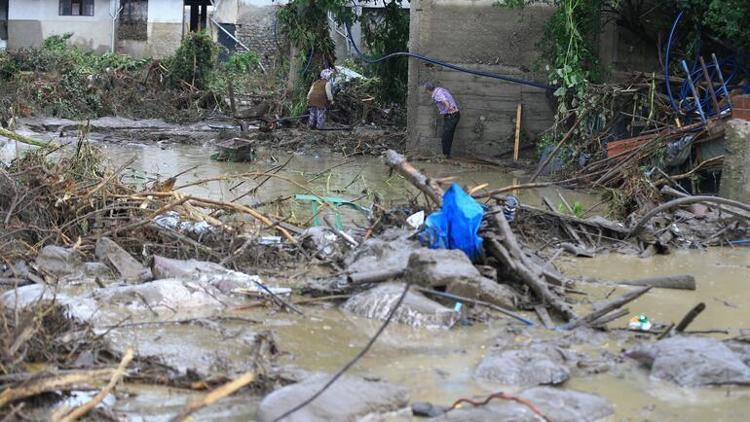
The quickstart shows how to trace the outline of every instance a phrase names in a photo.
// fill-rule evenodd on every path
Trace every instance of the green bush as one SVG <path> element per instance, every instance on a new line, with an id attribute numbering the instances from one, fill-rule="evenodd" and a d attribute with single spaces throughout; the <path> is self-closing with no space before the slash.
<path id="1" fill-rule="evenodd" d="M 226 67 L 229 71 L 240 73 L 249 73 L 255 71 L 259 66 L 260 60 L 256 52 L 250 51 L 234 53 L 227 62 Z"/>
<path id="2" fill-rule="evenodd" d="M 189 84 L 200 90 L 206 88 L 213 72 L 216 68 L 219 48 L 209 35 L 204 31 L 195 33 L 191 33 L 184 38 L 175 55 L 165 61 L 167 67 L 170 73 L 170 80 L 173 87 L 178 88 L 185 88 L 184 83 Z"/>

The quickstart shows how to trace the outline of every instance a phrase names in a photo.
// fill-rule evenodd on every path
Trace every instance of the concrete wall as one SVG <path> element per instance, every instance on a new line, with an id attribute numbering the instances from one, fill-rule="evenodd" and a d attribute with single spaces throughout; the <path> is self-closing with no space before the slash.
<path id="1" fill-rule="evenodd" d="M 119 39 L 117 45 L 117 52 L 143 58 L 147 57 L 162 58 L 172 55 L 180 45 L 184 32 L 183 15 L 184 5 L 183 0 L 150 0 L 148 3 L 146 29 L 146 40 L 135 40 Z"/>
<path id="2" fill-rule="evenodd" d="M 442 122 L 431 99 L 420 86 L 428 81 L 433 80 L 452 91 L 463 114 L 455 136 L 453 150 L 455 154 L 491 158 L 512 149 L 515 129 L 515 119 L 518 103 L 524 104 L 523 127 L 533 138 L 553 123 L 553 113 L 544 90 L 458 72 L 426 64 L 410 58 L 409 69 L 408 126 L 410 150 L 422 153 L 440 153 L 440 130 Z M 544 24 L 555 10 L 547 6 L 530 6 L 520 10 L 493 7 L 494 0 L 411 0 L 410 51 L 441 59 L 450 63 L 510 76 L 544 82 L 546 75 L 531 72 L 538 57 L 535 45 L 541 39 Z"/>
<path id="3" fill-rule="evenodd" d="M 99 52 L 105 52 L 110 49 L 113 29 L 110 13 L 111 0 L 95 0 L 94 10 L 95 16 L 59 16 L 59 0 L 9 0 L 8 49 L 15 49 L 39 46 L 45 38 L 70 32 L 74 34 L 71 40 L 73 44 Z"/>

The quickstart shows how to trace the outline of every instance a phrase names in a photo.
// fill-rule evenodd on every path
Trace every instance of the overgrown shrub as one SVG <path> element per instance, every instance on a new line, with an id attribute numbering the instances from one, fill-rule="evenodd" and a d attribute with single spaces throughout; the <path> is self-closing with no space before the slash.
<path id="1" fill-rule="evenodd" d="M 200 90 L 206 88 L 212 74 L 216 67 L 217 63 L 219 48 L 209 35 L 204 31 L 191 33 L 186 36 L 177 50 L 174 56 L 165 61 L 166 65 L 169 70 L 169 75 L 172 86 L 176 88 L 186 88 L 185 83 Z"/>

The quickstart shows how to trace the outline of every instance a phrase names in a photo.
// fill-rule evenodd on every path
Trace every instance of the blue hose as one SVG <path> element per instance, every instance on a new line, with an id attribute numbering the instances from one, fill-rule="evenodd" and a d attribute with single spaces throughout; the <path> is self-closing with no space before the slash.
<path id="1" fill-rule="evenodd" d="M 552 90 L 557 88 L 555 86 L 539 83 L 518 78 L 511 77 L 490 72 L 471 69 L 440 61 L 423 55 L 407 52 L 395 52 L 376 59 L 369 58 L 360 51 L 353 39 L 348 22 L 345 26 L 348 38 L 359 58 L 368 64 L 375 64 L 396 57 L 411 57 L 426 62 L 461 72 L 479 76 L 491 78 L 504 81 L 533 87 L 545 90 Z"/>
<path id="2" fill-rule="evenodd" d="M 679 109 L 674 99 L 671 88 L 669 67 L 670 63 L 670 52 L 674 34 L 676 30 L 677 26 L 681 19 L 685 11 L 680 11 L 675 20 L 671 29 L 666 48 L 664 71 L 666 84 L 667 93 L 672 106 L 675 112 L 679 113 Z"/>
<path id="3" fill-rule="evenodd" d="M 315 50 L 311 48 L 310 51 L 305 68 L 300 72 L 300 75 L 304 75 L 309 69 L 312 62 L 312 60 L 314 53 Z"/>

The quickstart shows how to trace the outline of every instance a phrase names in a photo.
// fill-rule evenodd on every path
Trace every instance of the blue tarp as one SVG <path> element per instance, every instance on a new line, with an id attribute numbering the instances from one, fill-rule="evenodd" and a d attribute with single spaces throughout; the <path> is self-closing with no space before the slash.
<path id="1" fill-rule="evenodd" d="M 420 235 L 420 239 L 433 249 L 461 249 L 472 261 L 481 255 L 482 238 L 477 235 L 484 212 L 484 208 L 457 184 L 453 184 L 443 196 L 443 204 L 441 209 L 429 215 L 425 222 L 425 228 Z"/>

